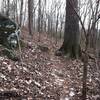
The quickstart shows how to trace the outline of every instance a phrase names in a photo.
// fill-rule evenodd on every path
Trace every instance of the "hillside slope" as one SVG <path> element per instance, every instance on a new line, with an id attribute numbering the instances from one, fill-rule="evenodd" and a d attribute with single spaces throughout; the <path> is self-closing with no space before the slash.
<path id="1" fill-rule="evenodd" d="M 55 57 L 54 53 L 60 46 L 61 45 L 61 41 L 60 41 L 56 44 L 55 45 L 55 40 L 49 36 L 48 37 L 45 33 L 40 35 L 40 41 L 38 41 L 39 37 L 38 33 L 34 34 L 33 38 L 31 38 L 26 34 L 29 34 L 25 31 L 23 31 L 23 41 L 25 41 L 26 46 L 22 48 L 21 52 L 17 51 L 19 55 L 21 55 L 22 60 L 18 62 L 15 62 L 10 60 L 6 57 L 4 56 L 0 56 L 0 98 L 4 98 L 1 100 L 6 100 L 6 98 L 13 98 L 13 100 L 23 100 L 24 97 L 24 100 L 80 100 L 82 85 L 82 75 L 83 63 L 79 60 L 72 60 L 68 59 L 65 57 Z M 90 61 L 88 68 L 88 84 L 87 82 L 88 88 L 88 96 L 89 100 L 95 100 L 95 94 L 97 97 L 99 92 L 98 87 L 96 83 L 98 79 L 98 74 L 94 69 L 95 65 L 93 61 Z"/>

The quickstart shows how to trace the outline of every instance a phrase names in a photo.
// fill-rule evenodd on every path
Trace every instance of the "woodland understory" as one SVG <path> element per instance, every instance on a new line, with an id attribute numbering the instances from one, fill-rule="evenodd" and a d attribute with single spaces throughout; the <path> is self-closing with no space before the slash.
<path id="1" fill-rule="evenodd" d="M 54 55 L 55 51 L 61 46 L 62 42 L 60 40 L 56 43 L 54 38 L 52 38 L 46 34 L 45 33 L 41 34 L 40 35 L 40 41 L 38 41 L 39 39 L 39 34 L 37 33 L 33 34 L 33 39 L 27 35 L 27 31 L 23 31 L 23 40 L 25 44 L 24 45 L 21 49 L 21 52 L 17 51 L 16 53 L 21 57 L 21 61 L 19 61 L 15 62 L 9 59 L 5 56 L 0 56 L 0 100 L 81 100 L 82 90 L 83 67 L 83 63 L 81 60 L 77 59 L 69 59 L 65 57 L 67 56 L 58 57 Z M 99 85 L 100 74 L 98 70 L 97 63 L 98 63 L 100 67 L 100 63 L 97 62 L 93 59 L 89 59 L 88 66 L 87 65 L 88 70 L 87 81 L 87 100 L 100 100 L 100 83 Z"/>

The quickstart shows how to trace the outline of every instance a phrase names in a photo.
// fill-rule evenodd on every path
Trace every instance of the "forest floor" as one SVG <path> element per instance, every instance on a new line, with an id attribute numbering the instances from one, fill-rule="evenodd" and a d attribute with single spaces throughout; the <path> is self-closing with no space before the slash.
<path id="1" fill-rule="evenodd" d="M 34 33 L 33 39 L 32 39 L 27 35 L 25 37 L 25 32 L 22 33 L 24 33 L 23 40 L 24 40 L 26 45 L 24 46 L 19 54 L 20 56 L 21 54 L 21 61 L 19 61 L 15 62 L 9 59 L 5 56 L 0 56 L 0 100 L 80 100 L 82 89 L 82 85 L 83 67 L 83 63 L 78 59 L 74 60 L 68 59 L 65 57 L 58 57 L 54 55 L 55 51 L 60 47 L 62 42 L 60 40 L 56 45 L 55 39 L 48 36 L 45 33 L 40 35 L 40 41 L 38 41 L 39 39 L 39 34 Z M 100 100 L 99 94 L 100 96 L 100 84 L 98 85 L 100 77 L 100 75 L 98 71 L 97 72 L 97 67 L 95 63 L 95 61 L 89 60 L 88 69 L 87 89 L 87 100 L 96 100 L 97 97 Z M 46 47 L 47 48 L 42 48 L 42 47 Z M 19 52 L 19 51 L 20 50 L 16 51 Z M 9 98 L 9 99 L 6 98 L 10 97 Z"/>

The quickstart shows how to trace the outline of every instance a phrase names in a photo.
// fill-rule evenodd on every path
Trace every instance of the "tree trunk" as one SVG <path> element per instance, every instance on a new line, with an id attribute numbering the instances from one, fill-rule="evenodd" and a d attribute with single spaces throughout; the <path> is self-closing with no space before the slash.
<path id="1" fill-rule="evenodd" d="M 39 0 L 39 4 L 38 13 L 38 31 L 40 34 L 41 30 L 41 0 Z"/>
<path id="2" fill-rule="evenodd" d="M 23 0 L 21 0 L 21 4 L 20 13 L 20 28 L 22 26 L 23 14 Z"/>
<path id="3" fill-rule="evenodd" d="M 84 53 L 82 60 L 84 64 L 83 69 L 83 76 L 82 83 L 83 81 L 82 86 L 83 84 L 82 91 L 82 100 L 86 100 L 87 94 L 87 76 L 88 66 L 87 68 L 88 64 L 88 57 L 87 53 Z"/>
<path id="4" fill-rule="evenodd" d="M 48 14 L 48 35 L 50 32 L 50 25 L 51 27 L 50 22 L 50 16 Z"/>
<path id="5" fill-rule="evenodd" d="M 32 35 L 33 35 L 33 0 L 28 0 L 28 11 L 29 23 L 29 34 Z"/>
<path id="6" fill-rule="evenodd" d="M 9 10 L 10 6 L 8 5 L 10 5 L 10 1 L 8 0 L 7 3 L 7 12 L 6 13 L 8 18 L 9 16 Z"/>
<path id="7" fill-rule="evenodd" d="M 67 54 L 68 57 L 72 57 L 77 58 L 80 56 L 80 49 L 79 42 L 80 38 L 79 29 L 79 21 L 77 15 L 75 13 L 74 9 L 77 10 L 78 10 L 78 0 L 66 0 L 66 13 L 65 26 L 64 37 L 64 41 L 61 47 L 58 51 L 57 53 L 56 51 L 56 55 L 58 56 L 63 54 Z"/>

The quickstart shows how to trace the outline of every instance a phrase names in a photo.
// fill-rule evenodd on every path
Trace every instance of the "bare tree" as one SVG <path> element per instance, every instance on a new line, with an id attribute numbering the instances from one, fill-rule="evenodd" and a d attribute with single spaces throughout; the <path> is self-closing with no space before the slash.
<path id="1" fill-rule="evenodd" d="M 41 30 L 41 0 L 39 0 L 38 13 L 38 31 L 40 34 Z"/>
<path id="2" fill-rule="evenodd" d="M 21 0 L 21 4 L 20 13 L 20 26 L 22 26 L 23 14 L 23 0 Z"/>
<path id="3" fill-rule="evenodd" d="M 65 28 L 64 37 L 64 41 L 60 49 L 58 50 L 62 53 L 64 53 L 68 55 L 66 56 L 73 57 L 77 58 L 80 54 L 79 50 L 80 51 L 79 41 L 80 37 L 78 36 L 80 36 L 79 31 L 79 20 L 77 16 L 74 11 L 75 8 L 77 12 L 78 8 L 78 1 L 76 0 L 66 0 L 66 15 Z M 58 56 L 58 53 L 57 54 Z"/>
<path id="4" fill-rule="evenodd" d="M 9 13 L 10 7 L 10 2 L 11 1 L 7 0 L 7 9 L 6 13 L 7 17 L 9 17 Z"/>
<path id="5" fill-rule="evenodd" d="M 28 24 L 29 28 L 29 34 L 32 35 L 33 35 L 33 0 L 28 0 L 28 13 L 29 25 Z"/>

